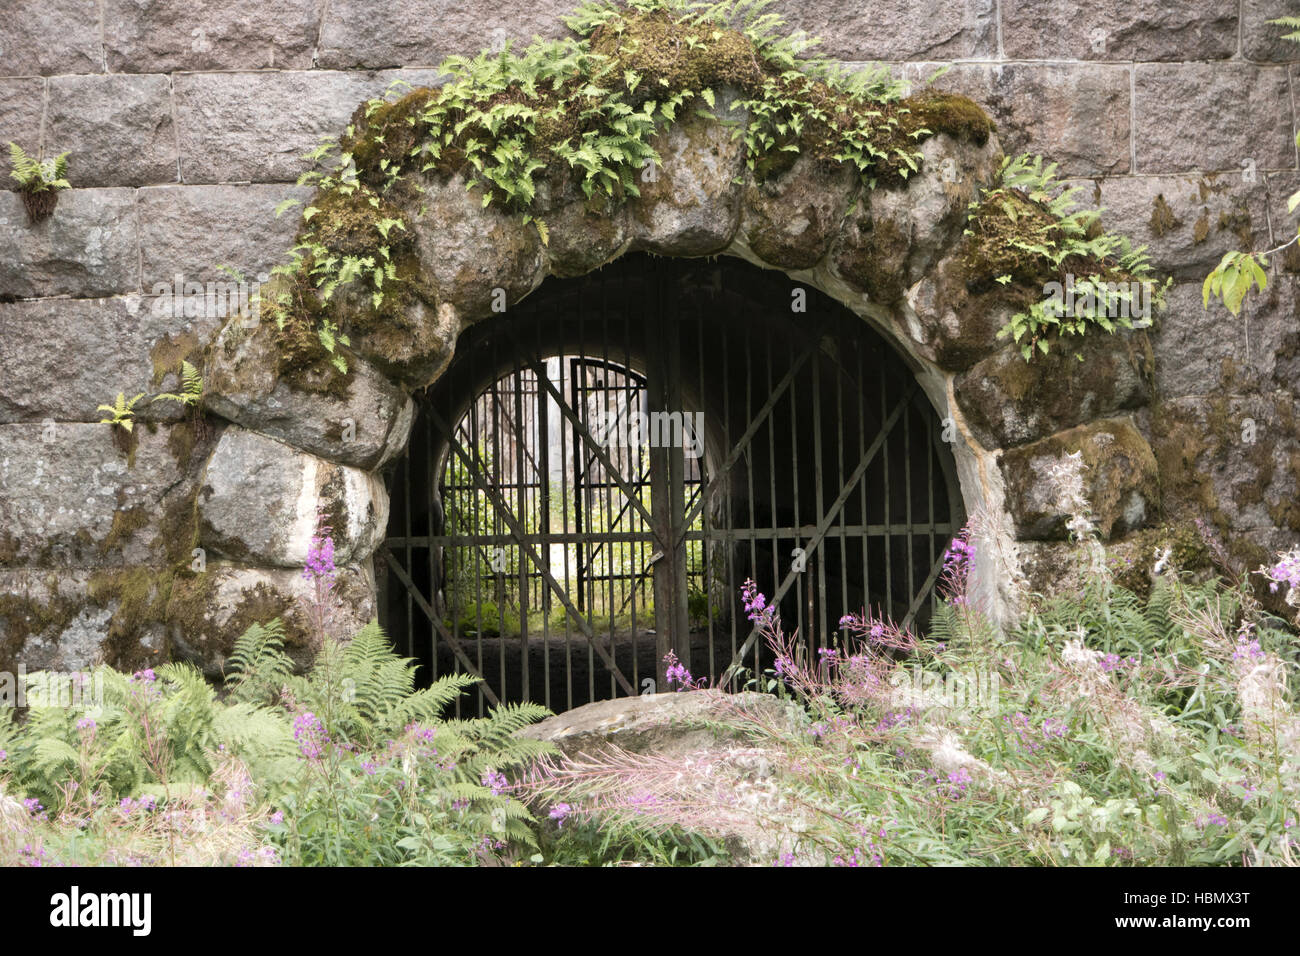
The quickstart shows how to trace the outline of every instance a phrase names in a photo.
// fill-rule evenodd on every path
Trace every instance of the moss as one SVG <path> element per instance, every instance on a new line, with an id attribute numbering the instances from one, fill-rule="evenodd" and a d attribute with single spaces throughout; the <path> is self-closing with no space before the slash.
<path id="1" fill-rule="evenodd" d="M 192 460 L 194 449 L 198 441 L 198 434 L 203 425 L 194 418 L 187 418 L 176 423 L 170 428 L 167 441 L 167 447 L 177 465 L 182 469 L 186 469 Z"/>
<path id="2" fill-rule="evenodd" d="M 315 291 L 304 277 L 299 274 L 284 292 L 282 300 L 266 298 L 261 305 L 262 319 L 274 337 L 276 361 L 275 375 L 297 390 L 315 394 L 324 394 L 346 400 L 350 393 L 349 377 L 335 366 L 317 331 L 323 321 L 332 320 L 328 310 L 320 301 Z"/>
<path id="3" fill-rule="evenodd" d="M 902 298 L 905 291 L 906 270 L 902 268 L 901 256 L 905 255 L 909 247 L 907 236 L 892 219 L 873 219 L 868 215 L 862 217 L 858 225 L 860 241 L 846 244 L 836 263 L 841 272 L 853 278 L 854 282 L 874 299 L 881 302 L 895 302 Z"/>
<path id="4" fill-rule="evenodd" d="M 19 656 L 29 636 L 45 634 L 59 635 L 75 620 L 82 607 L 80 602 L 59 592 L 57 579 L 52 573 L 46 583 L 50 598 L 41 602 L 27 595 L 8 592 L 0 593 L 0 643 L 0 670 L 16 671 Z"/>
<path id="5" fill-rule="evenodd" d="M 173 576 L 171 589 L 169 593 L 163 616 L 169 626 L 177 629 L 188 641 L 192 641 L 207 631 L 210 626 L 207 615 L 213 604 L 212 600 L 216 586 L 216 576 L 212 573 L 179 572 Z"/>
<path id="6" fill-rule="evenodd" d="M 1201 216 L 1196 221 L 1193 228 L 1193 240 L 1194 244 L 1199 244 L 1205 241 L 1209 235 L 1210 228 L 1208 212 L 1203 212 Z"/>
<path id="7" fill-rule="evenodd" d="M 104 649 L 105 661 L 118 669 L 132 670 L 156 660 L 156 654 L 144 648 L 141 642 L 146 635 L 164 621 L 167 605 L 170 598 L 174 574 L 171 570 L 141 566 L 95 571 L 88 581 L 88 593 L 92 601 L 101 607 L 114 607 L 109 623 Z"/>
<path id="8" fill-rule="evenodd" d="M 1252 218 L 1248 210 L 1244 207 L 1238 207 L 1230 212 L 1226 211 L 1219 212 L 1218 227 L 1220 231 L 1227 231 L 1233 233 L 1238 241 L 1238 246 L 1241 251 L 1252 251 L 1254 247 L 1254 238 L 1252 226 Z"/>
<path id="9" fill-rule="evenodd" d="M 0 567 L 11 566 L 15 564 L 20 548 L 20 540 L 6 529 L 0 528 Z"/>
<path id="10" fill-rule="evenodd" d="M 170 566 L 177 567 L 189 567 L 199 536 L 199 521 L 197 503 L 199 489 L 197 484 L 189 495 L 178 495 L 171 498 L 164 507 L 159 526 L 159 532 L 153 543 L 154 548 L 161 550 Z"/>
<path id="11" fill-rule="evenodd" d="M 1181 226 L 1181 222 L 1176 217 L 1163 194 L 1158 194 L 1153 202 L 1153 210 L 1149 225 L 1152 234 L 1158 238 L 1162 237 L 1171 231 Z"/>
<path id="12" fill-rule="evenodd" d="M 1276 526 L 1300 533 L 1300 452 L 1293 451 L 1287 456 L 1286 471 L 1291 480 L 1292 492 L 1288 495 L 1284 495 L 1269 508 L 1270 517 Z M 1283 425 L 1293 434 L 1291 427 Z"/>
<path id="13" fill-rule="evenodd" d="M 903 105 L 910 110 L 918 123 L 936 133 L 942 133 L 983 146 L 996 128 L 994 122 L 980 106 L 965 96 L 935 91 L 927 91 L 903 101 Z"/>
<path id="14" fill-rule="evenodd" d="M 150 351 L 152 370 L 152 387 L 160 387 L 168 374 L 179 374 L 182 362 L 187 361 L 201 367 L 200 357 L 203 347 L 198 338 L 192 331 L 185 331 L 175 335 L 167 334 L 154 345 Z"/>
<path id="15" fill-rule="evenodd" d="M 1283 270 L 1292 273 L 1300 273 L 1300 244 L 1293 244 L 1288 246 L 1282 255 L 1281 260 Z"/>
<path id="16" fill-rule="evenodd" d="M 239 599 L 225 629 L 228 636 L 233 640 L 255 623 L 263 624 L 277 618 L 284 624 L 286 649 L 311 647 L 311 631 L 297 600 L 264 582 L 241 590 Z"/>
<path id="17" fill-rule="evenodd" d="M 122 544 L 139 530 L 148 524 L 148 511 L 144 506 L 138 505 L 126 509 L 120 508 L 115 511 L 109 533 L 105 537 L 99 544 L 99 550 L 101 554 L 105 554 Z"/>
<path id="18" fill-rule="evenodd" d="M 1208 544 L 1192 523 L 1164 523 L 1132 533 L 1109 547 L 1110 556 L 1108 562 L 1116 583 L 1145 598 L 1151 593 L 1152 573 L 1157 557 L 1167 549 L 1170 553 L 1169 564 L 1180 571 L 1203 575 L 1214 571 L 1214 561 Z"/>
<path id="19" fill-rule="evenodd" d="M 223 624 L 218 625 L 211 615 L 216 606 L 217 584 L 215 575 L 181 573 L 175 578 L 166 612 L 167 625 L 185 636 L 185 642 L 194 649 L 206 660 L 221 659 L 228 654 L 236 639 L 254 623 L 263 624 L 278 617 L 285 626 L 285 645 L 290 649 L 311 647 L 310 628 L 295 599 L 264 581 L 243 589 Z"/>

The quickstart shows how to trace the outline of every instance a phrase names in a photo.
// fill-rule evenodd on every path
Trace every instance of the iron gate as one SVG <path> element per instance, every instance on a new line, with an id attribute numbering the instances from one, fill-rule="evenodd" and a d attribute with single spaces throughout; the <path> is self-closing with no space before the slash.
<path id="1" fill-rule="evenodd" d="M 451 368 L 422 397 L 410 448 L 391 476 L 392 516 L 382 558 L 389 572 L 380 598 L 385 624 L 401 651 L 421 661 L 429 678 L 453 669 L 480 675 L 477 710 L 501 700 L 534 699 L 558 711 L 591 700 L 664 688 L 663 656 L 672 650 L 694 674 L 719 683 L 745 667 L 756 673 L 772 663 L 742 613 L 736 592 L 748 576 L 779 606 L 786 626 L 817 647 L 834 643 L 842 614 L 867 609 L 922 627 L 932 606 L 944 548 L 963 520 L 951 454 L 942 442 L 937 419 L 905 364 L 867 324 L 820 293 L 740 262 L 626 257 L 582 279 L 550 280 L 525 301 L 463 333 Z"/>

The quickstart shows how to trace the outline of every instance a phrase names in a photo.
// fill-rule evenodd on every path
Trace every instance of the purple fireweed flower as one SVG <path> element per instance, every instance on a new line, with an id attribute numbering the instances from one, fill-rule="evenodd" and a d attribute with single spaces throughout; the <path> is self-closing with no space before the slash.
<path id="1" fill-rule="evenodd" d="M 284 821 L 284 814 L 282 810 L 277 810 L 271 814 L 268 821 L 272 825 L 281 825 Z"/>
<path id="2" fill-rule="evenodd" d="M 1248 634 L 1243 633 L 1238 636 L 1233 656 L 1233 660 L 1257 660 L 1262 659 L 1266 656 L 1261 647 L 1258 638 L 1250 638 Z"/>
<path id="3" fill-rule="evenodd" d="M 663 659 L 667 666 L 665 674 L 669 686 L 676 684 L 683 690 L 692 688 L 693 680 L 689 671 L 677 658 L 674 651 L 670 651 Z"/>
<path id="4" fill-rule="evenodd" d="M 554 806 L 549 813 L 549 818 L 556 821 L 558 828 L 562 828 L 564 822 L 572 812 L 573 808 L 567 803 L 559 803 Z"/>
<path id="5" fill-rule="evenodd" d="M 482 785 L 489 788 L 493 795 L 500 795 L 508 786 L 508 782 L 505 775 L 489 768 L 482 774 L 481 781 Z"/>
<path id="6" fill-rule="evenodd" d="M 76 725 L 77 730 L 93 735 L 97 726 L 95 721 L 92 718 L 86 717 L 79 720 Z"/>
<path id="7" fill-rule="evenodd" d="M 331 536 L 331 528 L 322 525 L 312 539 L 302 577 L 310 581 L 320 582 L 331 587 L 336 578 L 337 572 L 334 559 L 334 543 Z"/>
<path id="8" fill-rule="evenodd" d="M 306 759 L 314 761 L 322 757 L 329 742 L 328 735 L 322 722 L 311 711 L 296 716 L 293 725 L 293 733 L 302 754 Z"/>
<path id="9" fill-rule="evenodd" d="M 156 681 L 156 674 L 152 668 L 135 672 L 132 676 L 131 680 L 138 683 L 151 684 Z"/>
<path id="10" fill-rule="evenodd" d="M 748 619 L 755 624 L 761 626 L 772 625 L 774 617 L 775 608 L 768 606 L 766 597 L 760 592 L 752 579 L 746 579 L 741 590 L 743 607 Z"/>

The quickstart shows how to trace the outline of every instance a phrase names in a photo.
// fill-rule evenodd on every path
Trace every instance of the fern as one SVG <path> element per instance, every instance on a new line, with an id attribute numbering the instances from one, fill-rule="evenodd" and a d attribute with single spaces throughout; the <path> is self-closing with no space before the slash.
<path id="1" fill-rule="evenodd" d="M 1101 211 L 1079 208 L 1075 197 L 1080 187 L 1059 183 L 1056 164 L 1044 164 L 1042 156 L 1021 155 L 1004 159 L 998 184 L 971 203 L 965 235 L 970 238 L 968 262 L 976 279 L 1015 288 L 1018 301 L 1029 300 L 1027 308 L 1013 315 L 997 335 L 1017 342 L 1026 361 L 1037 352 L 1047 353 L 1055 339 L 1082 336 L 1095 327 L 1112 334 L 1117 328 L 1141 328 L 1151 324 L 1150 315 L 1163 307 L 1170 280 L 1157 284 L 1144 247 L 1134 248 L 1126 237 L 1104 232 L 1099 225 Z"/>
<path id="2" fill-rule="evenodd" d="M 128 401 L 123 392 L 119 392 L 114 404 L 100 404 L 96 410 L 106 412 L 110 416 L 101 419 L 99 423 L 122 428 L 126 432 L 132 432 L 134 423 L 134 407 L 143 396 L 141 392 Z"/>
<path id="3" fill-rule="evenodd" d="M 69 153 L 65 152 L 50 160 L 42 161 L 29 156 L 17 143 L 10 141 L 11 177 L 18 182 L 21 190 L 30 193 L 37 193 L 61 190 L 71 188 L 67 179 L 68 157 Z"/>
<path id="4" fill-rule="evenodd" d="M 150 399 L 151 403 L 162 400 L 174 401 L 186 408 L 196 408 L 201 401 L 204 389 L 202 377 L 198 370 L 186 360 L 182 360 L 181 367 L 181 377 L 182 389 L 179 394 L 171 393 L 161 393 Z"/>

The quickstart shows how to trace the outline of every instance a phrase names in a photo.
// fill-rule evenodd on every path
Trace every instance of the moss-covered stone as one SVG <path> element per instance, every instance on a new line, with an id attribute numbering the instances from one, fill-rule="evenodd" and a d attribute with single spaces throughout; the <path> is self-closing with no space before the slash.
<path id="1" fill-rule="evenodd" d="M 1001 456 L 1000 465 L 1006 486 L 1007 504 L 1020 538 L 1032 540 L 1063 540 L 1068 537 L 1067 522 L 1070 516 L 1063 506 L 1059 487 L 1049 474 L 1068 454 L 1082 453 L 1084 493 L 1101 537 L 1107 539 L 1141 528 L 1158 514 L 1160 495 L 1156 458 L 1147 442 L 1128 418 L 1111 418 L 1083 425 L 1007 451 Z"/>
<path id="2" fill-rule="evenodd" d="M 972 433 L 988 449 L 1023 444 L 1088 421 L 1146 405 L 1150 397 L 1150 386 L 1145 373 L 1144 333 L 1088 336 L 1062 341 L 1061 348 L 1027 362 L 1016 346 L 1008 346 L 957 376 L 952 389 Z"/>

